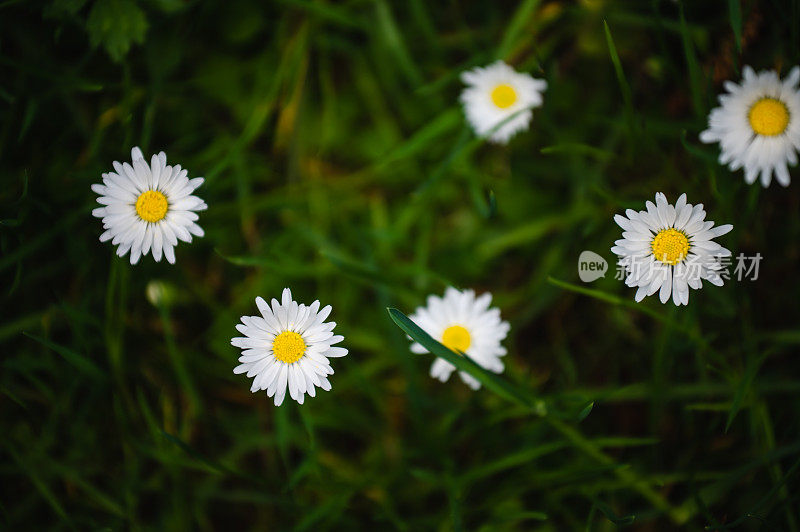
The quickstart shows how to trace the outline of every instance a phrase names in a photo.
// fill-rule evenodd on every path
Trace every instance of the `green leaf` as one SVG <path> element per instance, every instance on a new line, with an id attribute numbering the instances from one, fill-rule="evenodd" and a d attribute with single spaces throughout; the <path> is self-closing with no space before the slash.
<path id="1" fill-rule="evenodd" d="M 133 43 L 142 44 L 147 28 L 147 23 L 144 13 L 133 0 L 96 0 L 90 11 L 87 21 L 87 27 L 92 45 L 97 46 L 102 45 L 113 60 L 120 61 L 127 53 Z"/>
<path id="2" fill-rule="evenodd" d="M 533 398 L 526 392 L 484 369 L 464 354 L 459 354 L 449 349 L 434 339 L 399 310 L 392 308 L 388 308 L 389 316 L 403 331 L 433 354 L 444 359 L 452 364 L 460 371 L 465 371 L 471 375 L 487 388 L 506 400 L 531 409 L 538 415 L 544 416 L 547 412 L 544 401 Z"/>

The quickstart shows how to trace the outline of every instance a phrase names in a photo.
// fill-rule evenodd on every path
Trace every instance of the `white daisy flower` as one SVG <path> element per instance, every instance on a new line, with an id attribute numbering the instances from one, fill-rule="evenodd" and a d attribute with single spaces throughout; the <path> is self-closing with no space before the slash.
<path id="1" fill-rule="evenodd" d="M 101 196 L 96 201 L 105 206 L 92 210 L 93 216 L 101 218 L 105 231 L 100 237 L 100 241 L 112 240 L 112 244 L 118 245 L 117 255 L 121 257 L 130 251 L 130 264 L 136 264 L 142 256 L 150 252 L 158 263 L 163 255 L 171 263 L 175 263 L 174 247 L 179 240 L 191 243 L 192 235 L 203 237 L 204 231 L 194 222 L 199 219 L 196 212 L 207 209 L 206 203 L 191 193 L 205 181 L 202 177 L 188 179 L 187 171 L 179 166 L 167 166 L 164 152 L 152 156 L 150 164 L 146 162 L 140 149 L 136 147 L 131 150 L 132 164 L 113 162 L 115 172 L 102 173 L 103 184 L 92 184 L 92 190 Z"/>
<path id="2" fill-rule="evenodd" d="M 729 224 L 715 227 L 713 221 L 705 221 L 706 214 L 702 204 L 694 205 L 686 203 L 686 194 L 682 194 L 674 206 L 669 204 L 664 193 L 656 193 L 656 204 L 646 201 L 646 211 L 626 210 L 626 216 L 615 215 L 614 220 L 624 230 L 622 239 L 617 241 L 611 251 L 620 257 L 619 264 L 625 268 L 627 286 L 639 288 L 634 298 L 638 302 L 658 291 L 662 303 L 666 303 L 671 296 L 675 306 L 688 305 L 689 289 L 702 289 L 702 279 L 718 286 L 724 285 L 720 272 L 723 268 L 721 258 L 730 256 L 731 252 L 711 239 L 731 232 L 733 226 Z"/>
<path id="3" fill-rule="evenodd" d="M 483 368 L 500 374 L 505 368 L 500 358 L 508 352 L 500 343 L 508 334 L 510 327 L 508 323 L 501 320 L 499 308 L 489 308 L 492 297 L 490 293 L 485 293 L 476 298 L 473 290 L 461 291 L 449 286 L 443 298 L 432 295 L 428 297 L 427 307 L 418 307 L 410 319 L 435 339 L 450 349 L 460 354 L 465 354 Z M 431 366 L 430 375 L 444 382 L 448 380 L 455 367 L 449 362 L 438 357 Z M 473 389 L 480 389 L 480 383 L 467 372 L 459 372 L 463 381 Z M 429 352 L 420 343 L 414 342 L 409 349 L 418 355 Z"/>
<path id="4" fill-rule="evenodd" d="M 747 65 L 743 70 L 744 78 L 740 86 L 730 81 L 724 83 L 728 93 L 718 96 L 721 106 L 712 110 L 709 116 L 709 127 L 700 134 L 700 141 L 707 143 L 719 142 L 721 149 L 719 162 L 734 171 L 744 167 L 745 182 L 753 184 L 760 174 L 760 181 L 763 187 L 769 186 L 773 172 L 779 184 L 789 186 L 790 178 L 787 164 L 794 166 L 798 161 L 797 152 L 800 148 L 800 91 L 797 86 L 800 81 L 800 67 L 793 68 L 783 83 L 775 71 L 763 71 L 757 74 Z"/>
<path id="5" fill-rule="evenodd" d="M 333 334 L 335 322 L 324 322 L 332 310 L 330 304 L 320 310 L 320 301 L 315 301 L 309 306 L 293 301 L 290 289 L 284 288 L 281 303 L 273 298 L 270 307 L 263 298 L 257 297 L 255 301 L 262 316 L 243 316 L 235 328 L 245 336 L 232 338 L 231 344 L 243 350 L 238 360 L 242 363 L 233 370 L 236 374 L 244 373 L 253 378 L 251 393 L 266 389 L 268 397 L 274 397 L 275 407 L 283 403 L 287 387 L 291 398 L 303 405 L 305 393 L 315 398 L 315 386 L 327 391 L 332 388 L 327 376 L 333 374 L 328 358 L 346 356 L 348 349 L 332 346 L 344 340 L 343 336 Z"/>
<path id="6" fill-rule="evenodd" d="M 546 81 L 534 78 L 527 74 L 519 73 L 502 61 L 498 61 L 486 67 L 478 67 L 461 74 L 461 79 L 467 86 L 463 91 L 460 98 L 465 110 L 467 119 L 478 136 L 486 136 L 499 124 L 504 123 L 489 136 L 489 140 L 496 143 L 505 144 L 518 132 L 528 128 L 532 118 L 532 108 L 542 105 L 542 93 L 547 87 Z"/>

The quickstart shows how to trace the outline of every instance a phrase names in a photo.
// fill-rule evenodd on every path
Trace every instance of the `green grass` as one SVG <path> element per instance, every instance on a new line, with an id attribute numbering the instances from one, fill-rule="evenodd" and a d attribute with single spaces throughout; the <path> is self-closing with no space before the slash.
<path id="1" fill-rule="evenodd" d="M 531 1 L 467 2 L 294 0 L 207 2 L 104 0 L 11 1 L 0 2 L 0 524 L 3 529 L 506 530 L 800 530 L 800 277 L 800 172 L 789 189 L 752 187 L 716 163 L 717 149 L 696 139 L 724 79 L 737 80 L 744 64 L 786 72 L 800 61 L 800 2 L 793 0 L 694 2 Z M 612 215 L 642 205 L 658 191 L 705 205 L 709 218 L 735 229 L 718 240 L 735 253 L 763 254 L 759 281 L 735 281 L 691 293 L 689 307 L 633 302 L 634 291 L 610 275 L 589 285 L 577 279 L 577 257 L 588 248 L 612 261 L 610 248 L 621 233 Z M 207 182 L 196 192 L 210 205 L 199 221 L 207 236 L 178 246 L 176 266 L 146 258 L 133 267 L 98 239 L 102 224 L 91 216 L 95 195 L 88 187 L 137 144 L 148 154 L 160 150 Z M 239 316 L 256 312 L 255 296 L 276 297 L 288 285 L 299 301 L 329 303 L 350 355 L 333 361 L 332 391 L 275 408 L 264 393 L 250 394 L 248 378 L 232 373 L 239 351 L 229 343 Z M 406 332 L 431 345 L 404 316 L 449 285 L 489 292 L 511 326 L 505 373 L 499 377 L 440 350 L 485 383 L 475 394 L 455 378 L 443 384 L 427 376 L 433 356 L 410 354 Z M 461 70 L 497 59 L 549 81 L 543 107 L 535 111 L 532 127 L 505 147 L 488 145 L 469 131 L 458 103 Z"/>

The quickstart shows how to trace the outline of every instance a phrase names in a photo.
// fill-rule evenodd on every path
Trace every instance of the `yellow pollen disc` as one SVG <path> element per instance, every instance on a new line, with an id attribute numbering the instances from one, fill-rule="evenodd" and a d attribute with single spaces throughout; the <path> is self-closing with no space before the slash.
<path id="1" fill-rule="evenodd" d="M 686 258 L 690 247 L 688 239 L 684 233 L 673 228 L 669 228 L 660 231 L 654 238 L 651 243 L 652 252 L 656 259 L 663 263 L 670 265 L 674 265 Z"/>
<path id="2" fill-rule="evenodd" d="M 147 190 L 138 197 L 135 206 L 136 211 L 140 218 L 148 222 L 154 223 L 159 221 L 165 217 L 168 209 L 168 202 L 166 196 L 161 192 L 154 190 Z"/>
<path id="3" fill-rule="evenodd" d="M 307 347 L 302 337 L 298 333 L 291 331 L 284 331 L 275 338 L 273 342 L 272 349 L 276 359 L 287 364 L 292 364 L 302 358 Z"/>
<path id="4" fill-rule="evenodd" d="M 471 337 L 466 328 L 458 325 L 454 325 L 447 328 L 442 335 L 442 344 L 449 349 L 460 352 L 466 352 L 471 344 Z"/>
<path id="5" fill-rule="evenodd" d="M 787 128 L 789 121 L 789 112 L 786 106 L 782 101 L 772 98 L 767 97 L 759 100 L 750 108 L 748 115 L 749 122 L 754 132 L 760 135 L 767 136 L 774 136 L 781 135 Z"/>
<path id="6" fill-rule="evenodd" d="M 514 88 L 508 84 L 499 84 L 491 92 L 491 98 L 493 102 L 498 108 L 505 109 L 513 105 L 517 100 L 517 94 Z"/>

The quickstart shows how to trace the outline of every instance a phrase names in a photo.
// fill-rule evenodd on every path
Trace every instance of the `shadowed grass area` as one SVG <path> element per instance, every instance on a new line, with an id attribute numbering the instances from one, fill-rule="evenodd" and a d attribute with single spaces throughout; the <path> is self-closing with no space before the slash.
<path id="1" fill-rule="evenodd" d="M 0 179 L 0 523 L 7 529 L 548 530 L 800 529 L 800 324 L 800 170 L 788 188 L 751 186 L 717 163 L 718 147 L 697 140 L 724 80 L 739 80 L 743 65 L 785 73 L 800 61 L 800 2 L 771 0 L 703 2 L 566 1 L 428 2 L 409 0 L 183 2 L 176 0 L 0 1 Z M 735 279 L 691 293 L 688 307 L 662 306 L 655 295 L 639 304 L 613 271 L 590 285 L 578 280 L 577 260 L 582 250 L 593 250 L 614 265 L 610 248 L 621 233 L 612 215 L 643 207 L 658 191 L 704 205 L 709 219 L 735 228 L 717 241 L 737 254 L 764 256 L 757 281 Z M 88 188 L 139 145 L 146 155 L 160 151 L 207 182 L 195 192 L 210 205 L 199 217 L 206 236 L 176 248 L 176 266 L 146 256 L 134 267 L 98 239 L 103 225 L 90 215 L 97 196 Z M 240 351 L 230 345 L 239 316 L 256 312 L 255 296 L 276 297 L 288 285 L 299 302 L 329 304 L 350 355 L 333 360 L 332 391 L 276 408 L 263 392 L 250 394 L 250 379 L 232 373 Z M 475 393 L 454 377 L 443 384 L 427 376 L 433 356 L 410 354 L 407 333 L 422 341 L 405 316 L 450 285 L 489 292 L 511 326 L 504 375 L 482 374 L 466 359 L 440 351 L 485 382 Z M 500 147 L 474 137 L 458 104 L 461 71 L 500 59 L 549 83 L 529 130 Z"/>

